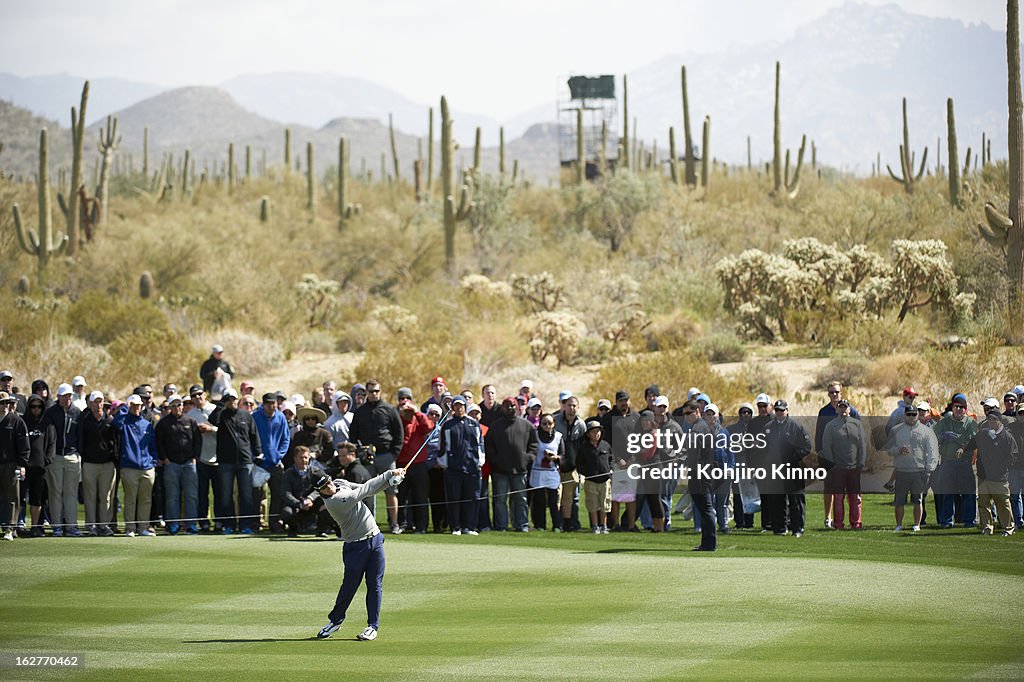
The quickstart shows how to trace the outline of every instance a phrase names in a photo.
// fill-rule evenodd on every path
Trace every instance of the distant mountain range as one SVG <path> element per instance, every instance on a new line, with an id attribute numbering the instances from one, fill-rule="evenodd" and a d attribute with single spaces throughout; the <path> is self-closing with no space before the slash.
<path id="1" fill-rule="evenodd" d="M 675 53 L 629 73 L 629 116 L 637 118 L 639 136 L 649 146 L 655 138 L 664 157 L 670 125 L 681 139 L 680 65 L 687 67 L 693 136 L 699 141 L 703 116 L 711 115 L 711 156 L 734 163 L 746 163 L 748 134 L 755 163 L 771 158 L 774 61 L 782 62 L 782 127 L 784 144 L 795 151 L 804 132 L 816 143 L 819 163 L 865 174 L 879 151 L 883 162 L 897 166 L 901 130 L 900 99 L 907 96 L 912 148 L 919 153 L 929 146 L 929 166 L 934 167 L 936 139 L 940 137 L 945 151 L 945 100 L 954 97 L 961 154 L 969 145 L 977 152 L 983 130 L 992 140 L 993 158 L 1006 156 L 1006 91 L 1005 32 L 985 26 L 909 14 L 895 5 L 877 6 L 850 2 L 805 25 L 786 41 L 734 47 L 718 54 Z M 357 78 L 314 72 L 240 75 L 216 87 L 167 88 L 113 78 L 92 79 L 88 116 L 93 130 L 109 112 L 118 115 L 126 153 L 139 153 L 143 127 L 148 125 L 154 150 L 180 153 L 187 144 L 196 159 L 225 157 L 228 142 L 266 152 L 268 162 L 280 162 L 284 124 L 291 126 L 295 156 L 303 156 L 307 139 L 316 145 L 318 167 L 334 164 L 339 133 L 351 136 L 353 170 L 364 164 L 378 173 L 380 154 L 388 149 L 387 116 L 394 115 L 403 174 L 410 173 L 419 137 L 426 134 L 428 105 L 414 102 L 394 90 Z M 18 106 L 0 107 L 0 139 L 10 139 L 0 167 L 26 172 L 13 150 L 39 132 L 12 130 L 28 123 L 27 111 L 68 126 L 70 107 L 77 104 L 83 78 L 65 75 L 25 78 L 0 73 L 0 97 Z M 557 108 L 553 102 L 505 120 L 509 159 L 517 158 L 533 177 L 552 177 L 557 173 L 558 127 L 551 124 Z M 453 102 L 456 134 L 464 154 L 471 150 L 474 127 L 482 126 L 491 145 L 496 140 L 499 121 L 459 110 Z M 496 165 L 497 151 L 488 147 L 483 163 Z"/>

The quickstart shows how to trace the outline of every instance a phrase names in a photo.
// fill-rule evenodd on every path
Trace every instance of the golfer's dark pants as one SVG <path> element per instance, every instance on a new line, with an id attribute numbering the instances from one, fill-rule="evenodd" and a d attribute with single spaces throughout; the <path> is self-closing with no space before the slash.
<path id="1" fill-rule="evenodd" d="M 546 529 L 546 521 L 545 514 L 550 513 L 553 529 L 561 529 L 563 522 L 559 507 L 560 498 L 558 489 L 540 488 L 533 491 L 534 495 L 531 508 L 533 525 L 538 529 Z"/>
<path id="2" fill-rule="evenodd" d="M 334 607 L 328 616 L 332 622 L 342 621 L 365 575 L 366 590 L 367 626 L 379 628 L 383 578 L 385 570 L 384 536 L 381 532 L 369 539 L 344 543 L 343 550 L 344 576 Z"/>
<path id="3" fill-rule="evenodd" d="M 478 530 L 491 530 L 490 506 L 489 483 L 489 476 L 482 476 L 477 498 L 477 526 Z"/>
<path id="4" fill-rule="evenodd" d="M 717 542 L 716 517 L 713 503 L 712 494 L 691 493 L 695 518 L 699 514 L 701 526 L 701 541 L 700 548 L 707 550 L 717 550 Z"/>
<path id="5" fill-rule="evenodd" d="M 398 490 L 399 516 L 399 524 L 403 522 L 410 527 L 414 527 L 416 531 L 426 532 L 428 528 L 428 503 L 429 477 L 427 467 L 424 461 L 411 466 Z"/>
<path id="6" fill-rule="evenodd" d="M 445 500 L 444 469 L 440 468 L 433 468 L 428 470 L 428 476 L 429 482 L 428 491 L 433 529 L 435 533 L 440 533 L 444 531 L 446 523 Z"/>
<path id="7" fill-rule="evenodd" d="M 732 490 L 734 503 L 733 508 L 733 516 L 735 520 L 735 527 L 753 529 L 754 518 L 754 514 L 749 514 L 745 513 L 741 494 L 738 483 L 733 483 Z"/>
<path id="8" fill-rule="evenodd" d="M 164 482 L 164 469 L 163 465 L 158 465 L 155 469 L 155 479 L 152 492 L 152 504 L 150 518 L 150 524 L 155 525 L 163 516 L 165 509 Z"/>
<path id="9" fill-rule="evenodd" d="M 449 524 L 453 531 L 458 530 L 476 530 L 477 516 L 476 512 L 477 500 L 480 484 L 480 472 L 468 473 L 446 469 L 444 475 L 447 504 L 447 512 Z"/>
<path id="10" fill-rule="evenodd" d="M 769 495 L 763 493 L 760 494 L 761 506 L 761 526 L 762 530 L 772 530 L 770 512 L 772 502 Z"/>
<path id="11" fill-rule="evenodd" d="M 200 520 L 199 525 L 202 530 L 208 530 L 210 527 L 209 515 L 210 493 L 211 487 L 214 492 L 214 510 L 218 508 L 217 500 L 216 479 L 217 467 L 200 461 L 197 465 L 198 493 L 197 504 L 197 516 Z"/>

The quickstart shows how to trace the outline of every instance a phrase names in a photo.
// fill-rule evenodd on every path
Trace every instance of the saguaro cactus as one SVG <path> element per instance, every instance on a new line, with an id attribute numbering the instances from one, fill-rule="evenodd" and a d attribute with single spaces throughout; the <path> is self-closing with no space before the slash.
<path id="1" fill-rule="evenodd" d="M 504 127 L 499 127 L 499 175 L 503 178 L 506 172 L 505 142 Z"/>
<path id="2" fill-rule="evenodd" d="M 774 117 L 773 150 L 773 169 L 774 189 L 773 193 L 777 196 L 784 196 L 790 199 L 795 199 L 799 192 L 799 181 L 804 155 L 807 135 L 803 135 L 797 157 L 797 164 L 790 178 L 789 152 L 787 149 L 785 166 L 783 166 L 783 154 L 781 128 L 780 95 L 781 69 L 780 62 L 776 61 Z"/>
<path id="3" fill-rule="evenodd" d="M 285 128 L 284 135 L 284 167 L 286 175 L 290 174 L 291 170 L 292 147 L 291 142 L 291 132 L 290 128 Z"/>
<path id="4" fill-rule="evenodd" d="M 121 141 L 121 137 L 117 135 L 117 117 L 108 116 L 105 129 L 99 132 L 99 150 L 102 161 L 99 184 L 97 191 L 100 207 L 98 219 L 98 225 L 101 227 L 105 226 L 109 209 L 109 177 L 114 154 Z"/>
<path id="5" fill-rule="evenodd" d="M 450 116 L 446 97 L 442 96 L 440 101 L 441 117 L 441 168 L 445 241 L 446 268 L 449 275 L 454 274 L 455 252 L 455 233 L 456 223 L 466 219 L 473 207 L 471 200 L 472 190 L 472 173 L 464 173 L 464 181 L 459 192 L 458 205 L 454 196 L 455 174 L 454 162 L 455 144 L 453 137 L 453 123 Z"/>
<path id="6" fill-rule="evenodd" d="M 711 176 L 710 163 L 711 165 L 710 144 L 710 116 L 706 116 L 703 123 L 702 137 L 701 182 L 706 193 L 709 187 Z"/>
<path id="7" fill-rule="evenodd" d="M 396 183 L 400 180 L 400 164 L 398 155 L 392 114 L 389 113 L 389 131 L 390 145 L 393 164 L 394 175 L 394 179 Z"/>
<path id="8" fill-rule="evenodd" d="M 669 126 L 669 150 L 670 158 L 669 162 L 671 178 L 673 185 L 679 185 L 678 163 L 675 136 L 674 127 Z"/>
<path id="9" fill-rule="evenodd" d="M 37 257 L 38 269 L 37 277 L 40 285 L 44 282 L 46 268 L 52 255 L 58 255 L 66 250 L 70 242 L 67 235 L 55 243 L 52 228 L 50 190 L 48 171 L 48 154 L 47 133 L 45 127 L 40 133 L 38 195 L 38 232 L 25 227 L 17 202 L 13 205 L 12 210 L 18 239 L 22 249 L 27 253 Z M 72 209 L 69 213 L 78 213 Z"/>
<path id="10" fill-rule="evenodd" d="M 428 197 L 431 195 L 433 186 L 434 164 L 434 112 L 433 107 L 429 108 L 428 125 L 428 148 L 427 161 L 426 184 L 426 190 Z"/>
<path id="11" fill-rule="evenodd" d="M 154 285 L 152 274 L 148 271 L 144 271 L 140 276 L 139 283 L 139 294 L 141 299 L 148 299 L 153 295 Z"/>
<path id="12" fill-rule="evenodd" d="M 271 218 L 271 198 L 265 195 L 261 197 L 260 204 L 260 222 L 265 224 L 270 222 Z"/>
<path id="13" fill-rule="evenodd" d="M 148 127 L 144 127 L 143 138 L 143 164 L 142 173 L 148 180 L 149 176 L 149 131 Z"/>
<path id="14" fill-rule="evenodd" d="M 696 173 L 692 139 L 690 125 L 686 67 L 682 65 L 681 70 L 681 83 L 682 93 L 684 137 L 684 180 L 687 186 L 693 187 L 696 186 Z M 676 156 L 673 152 L 673 160 Z"/>
<path id="15" fill-rule="evenodd" d="M 315 164 L 315 153 L 313 143 L 309 140 L 306 145 L 307 167 L 307 209 L 310 215 L 310 220 L 315 219 L 316 215 L 317 194 Z"/>
<path id="16" fill-rule="evenodd" d="M 620 141 L 621 150 L 618 160 L 618 165 L 625 169 L 629 169 L 629 158 L 630 152 L 629 139 L 629 122 L 628 99 L 628 76 L 623 74 L 623 135 Z"/>
<path id="17" fill-rule="evenodd" d="M 339 140 L 338 175 L 338 194 L 339 230 L 344 230 L 347 221 L 355 215 L 359 215 L 360 206 L 352 204 L 348 200 L 349 164 L 349 147 L 347 139 L 343 135 Z"/>
<path id="18" fill-rule="evenodd" d="M 947 98 L 947 142 L 950 204 L 957 208 L 961 208 L 960 193 L 961 185 L 960 170 L 954 112 L 954 103 L 952 98 Z"/>
<path id="19" fill-rule="evenodd" d="M 83 87 L 80 104 L 78 111 L 73 106 L 71 112 L 71 127 L 73 152 L 70 194 L 75 195 L 83 182 L 83 170 L 82 166 L 83 158 L 85 129 L 86 111 L 90 83 L 86 81 Z M 69 239 L 68 254 L 73 257 L 77 256 L 79 245 L 81 241 L 79 211 L 69 210 L 66 215 L 67 233 Z"/>
<path id="20" fill-rule="evenodd" d="M 236 183 L 236 169 L 234 147 L 234 143 L 229 143 L 228 150 L 227 172 L 228 184 L 228 192 L 232 194 Z"/>
<path id="21" fill-rule="evenodd" d="M 911 152 L 909 144 L 909 134 L 907 114 L 907 100 L 903 97 L 902 102 L 903 134 L 903 142 L 900 146 L 900 161 L 902 176 L 897 176 L 887 163 L 887 171 L 894 180 L 903 184 L 905 191 L 909 194 L 913 193 L 915 183 L 921 179 L 924 173 L 927 159 L 927 146 L 924 150 L 918 172 L 914 175 L 915 154 Z"/>
<path id="22" fill-rule="evenodd" d="M 576 150 L 577 154 L 576 165 L 576 184 L 582 186 L 585 181 L 585 170 L 586 166 L 585 153 L 584 124 L 583 110 L 581 106 L 577 111 L 576 123 L 577 133 L 577 139 Z"/>

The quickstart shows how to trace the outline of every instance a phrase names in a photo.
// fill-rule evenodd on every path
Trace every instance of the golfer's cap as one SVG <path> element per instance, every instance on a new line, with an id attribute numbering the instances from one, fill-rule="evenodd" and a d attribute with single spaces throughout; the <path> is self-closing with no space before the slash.
<path id="1" fill-rule="evenodd" d="M 300 407 L 305 405 L 305 397 L 301 394 L 297 393 L 289 397 L 288 403 L 289 402 L 293 403 L 293 407 Z"/>
<path id="2" fill-rule="evenodd" d="M 69 395 L 73 394 L 73 389 L 71 385 L 66 383 L 59 384 L 56 394 L 58 398 L 65 395 Z"/>
<path id="3" fill-rule="evenodd" d="M 669 400 L 667 396 L 663 395 L 659 395 L 654 401 L 654 406 L 657 407 L 661 406 L 668 407 L 669 405 Z"/>
<path id="4" fill-rule="evenodd" d="M 229 388 L 223 392 L 222 397 L 225 399 L 237 399 L 239 394 L 233 389 Z"/>
<path id="5" fill-rule="evenodd" d="M 766 405 L 771 405 L 772 403 L 771 399 L 769 395 L 765 393 L 762 393 L 757 395 L 754 402 L 759 405 L 763 404 Z"/>
<path id="6" fill-rule="evenodd" d="M 778 410 L 788 410 L 788 402 L 782 399 L 778 399 L 780 400 L 776 400 L 773 406 L 773 409 Z"/>
<path id="7" fill-rule="evenodd" d="M 125 404 L 130 405 L 142 405 L 143 403 L 142 398 L 138 395 L 133 393 L 126 399 Z"/>
<path id="8" fill-rule="evenodd" d="M 529 409 L 534 407 L 538 407 L 543 406 L 541 402 L 538 398 L 534 397 L 529 400 L 527 404 L 527 408 Z"/>
<path id="9" fill-rule="evenodd" d="M 929 402 L 923 400 L 918 402 L 915 406 L 919 412 L 930 412 L 931 406 Z"/>
<path id="10" fill-rule="evenodd" d="M 574 396 L 571 391 L 560 391 L 558 399 L 559 403 L 562 403 L 569 398 Z"/>
<path id="11" fill-rule="evenodd" d="M 961 405 L 966 408 L 968 404 L 968 400 L 965 394 L 961 393 L 958 393 L 953 396 L 951 400 L 951 404 L 957 404 Z"/>
<path id="12" fill-rule="evenodd" d="M 591 420 L 586 423 L 586 431 L 588 432 L 595 429 L 603 429 L 602 424 L 597 420 Z"/>
<path id="13" fill-rule="evenodd" d="M 981 406 L 988 408 L 999 408 L 999 401 L 993 397 L 987 397 L 980 402 Z"/>
<path id="14" fill-rule="evenodd" d="M 436 376 L 431 379 L 431 386 L 438 384 L 446 385 L 446 383 L 443 377 L 441 376 Z"/>
<path id="15" fill-rule="evenodd" d="M 599 409 L 603 407 L 610 410 L 612 406 L 610 401 L 607 399 L 600 399 L 597 404 L 597 408 Z"/>
<path id="16" fill-rule="evenodd" d="M 94 391 L 89 394 L 87 401 L 89 402 L 93 402 L 97 400 L 101 400 L 104 398 L 104 394 L 99 391 Z"/>
<path id="17" fill-rule="evenodd" d="M 181 396 L 175 393 L 167 397 L 166 401 L 165 401 L 167 405 L 173 405 L 176 403 L 181 403 L 182 401 Z"/>
<path id="18" fill-rule="evenodd" d="M 702 393 L 701 389 L 695 387 L 691 387 L 687 393 L 687 400 L 692 400 L 696 396 Z"/>
<path id="19" fill-rule="evenodd" d="M 711 412 L 717 415 L 720 414 L 719 407 L 715 404 L 710 402 L 704 409 L 704 413 Z"/>
<path id="20" fill-rule="evenodd" d="M 413 397 L 413 393 L 410 387 L 400 387 L 397 392 L 397 397 L 399 401 L 407 398 L 411 400 Z"/>
<path id="21" fill-rule="evenodd" d="M 702 401 L 708 404 L 712 404 L 711 398 L 705 393 L 700 393 L 696 398 L 697 401 Z"/>
<path id="22" fill-rule="evenodd" d="M 475 403 L 469 403 L 466 410 L 467 414 L 471 414 L 475 412 L 482 413 L 482 411 L 479 405 Z"/>
<path id="23" fill-rule="evenodd" d="M 919 393 L 912 387 L 905 387 L 903 390 L 903 396 L 907 396 L 916 397 Z"/>
<path id="24" fill-rule="evenodd" d="M 464 396 L 460 395 L 456 395 L 452 401 L 452 405 L 458 404 L 462 404 L 464 406 L 468 404 Z"/>
<path id="25" fill-rule="evenodd" d="M 13 379 L 13 373 L 9 370 L 0 370 L 0 380 L 9 380 Z"/>
<path id="26" fill-rule="evenodd" d="M 212 354 L 213 353 L 220 353 L 224 351 L 224 348 L 219 344 L 214 344 L 211 349 Z"/>
<path id="27" fill-rule="evenodd" d="M 73 378 L 72 382 L 72 386 L 75 387 L 83 386 L 87 386 L 86 380 L 82 375 L 78 375 Z"/>
<path id="28" fill-rule="evenodd" d="M 319 491 L 328 485 L 332 480 L 330 476 L 326 474 L 322 474 L 316 478 L 313 484 L 315 489 Z"/>
<path id="29" fill-rule="evenodd" d="M 525 379 L 520 383 L 520 390 L 525 389 L 533 390 L 534 385 L 532 381 L 533 380 Z"/>

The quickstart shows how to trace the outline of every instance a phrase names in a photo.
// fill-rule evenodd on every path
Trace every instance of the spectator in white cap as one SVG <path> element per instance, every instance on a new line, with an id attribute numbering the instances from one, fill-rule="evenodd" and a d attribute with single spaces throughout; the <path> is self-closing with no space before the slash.
<path id="1" fill-rule="evenodd" d="M 526 407 L 526 412 L 525 417 L 534 428 L 538 428 L 543 407 L 539 398 L 533 397 L 528 400 Z"/>
<path id="2" fill-rule="evenodd" d="M 73 378 L 72 383 L 73 393 L 72 404 L 80 410 L 84 412 L 88 406 L 88 399 L 87 382 L 83 376 L 78 375 Z"/>
<path id="3" fill-rule="evenodd" d="M 229 380 L 235 373 L 228 362 L 223 357 L 224 349 L 220 344 L 215 344 L 211 349 L 211 355 L 202 365 L 199 372 L 199 375 L 203 382 L 203 387 L 205 392 L 210 393 L 213 387 L 214 382 L 218 377 L 218 371 L 222 374 L 226 374 Z"/>
<path id="4" fill-rule="evenodd" d="M 16 392 L 13 385 L 14 377 L 13 373 L 9 370 L 0 370 L 0 390 L 7 393 L 15 398 L 16 411 L 20 414 L 25 415 L 27 408 L 27 397 Z"/>
<path id="5" fill-rule="evenodd" d="M 733 482 L 732 489 L 734 502 L 733 507 L 733 517 L 735 521 L 734 528 L 753 530 L 754 515 L 759 508 L 759 502 L 757 484 L 753 479 Z M 748 402 L 743 402 L 738 409 L 738 419 L 727 427 L 732 440 L 744 439 L 754 415 L 754 406 Z M 750 448 L 744 445 L 740 452 L 734 454 L 738 465 L 748 465 L 747 453 Z"/>
<path id="6" fill-rule="evenodd" d="M 305 398 L 301 393 L 297 393 L 291 396 L 290 396 L 289 400 L 293 405 L 296 409 L 305 406 Z"/>
<path id="7" fill-rule="evenodd" d="M 82 459 L 82 488 L 85 507 L 85 517 L 87 532 L 93 535 L 104 536 L 112 535 L 111 523 L 113 519 L 113 498 L 115 490 L 115 462 L 116 454 L 112 424 L 113 416 L 104 406 L 104 395 L 98 391 L 94 391 L 88 396 L 87 407 L 80 420 L 79 448 Z"/>
<path id="8" fill-rule="evenodd" d="M 748 433 L 756 439 L 759 434 L 764 434 L 773 417 L 771 408 L 772 400 L 768 394 L 762 392 L 756 396 L 754 401 L 755 413 L 747 427 Z M 760 499 L 761 521 L 761 533 L 772 532 L 770 515 L 768 511 L 771 502 L 765 493 L 764 486 L 759 483 L 758 488 Z M 755 445 L 746 451 L 747 465 L 753 467 L 767 466 L 764 449 Z"/>
<path id="9" fill-rule="evenodd" d="M 521 382 L 518 394 L 525 397 L 528 402 L 533 395 L 533 391 L 534 385 L 532 381 L 528 379 L 525 379 Z"/>
<path id="10" fill-rule="evenodd" d="M 71 384 L 59 384 L 57 391 L 57 401 L 46 410 L 46 419 L 54 425 L 56 433 L 56 446 L 54 460 L 48 465 L 46 478 L 49 495 L 49 513 L 54 536 L 59 537 L 65 535 L 77 537 L 81 534 L 77 524 L 77 509 L 78 485 L 81 475 L 81 460 L 79 452 L 79 422 L 82 412 L 72 405 L 73 389 Z"/>
<path id="11" fill-rule="evenodd" d="M 603 421 L 611 410 L 612 406 L 611 401 L 607 399 L 599 399 L 596 408 L 596 414 L 587 419 L 587 421 L 597 420 L 603 422 Z"/>

